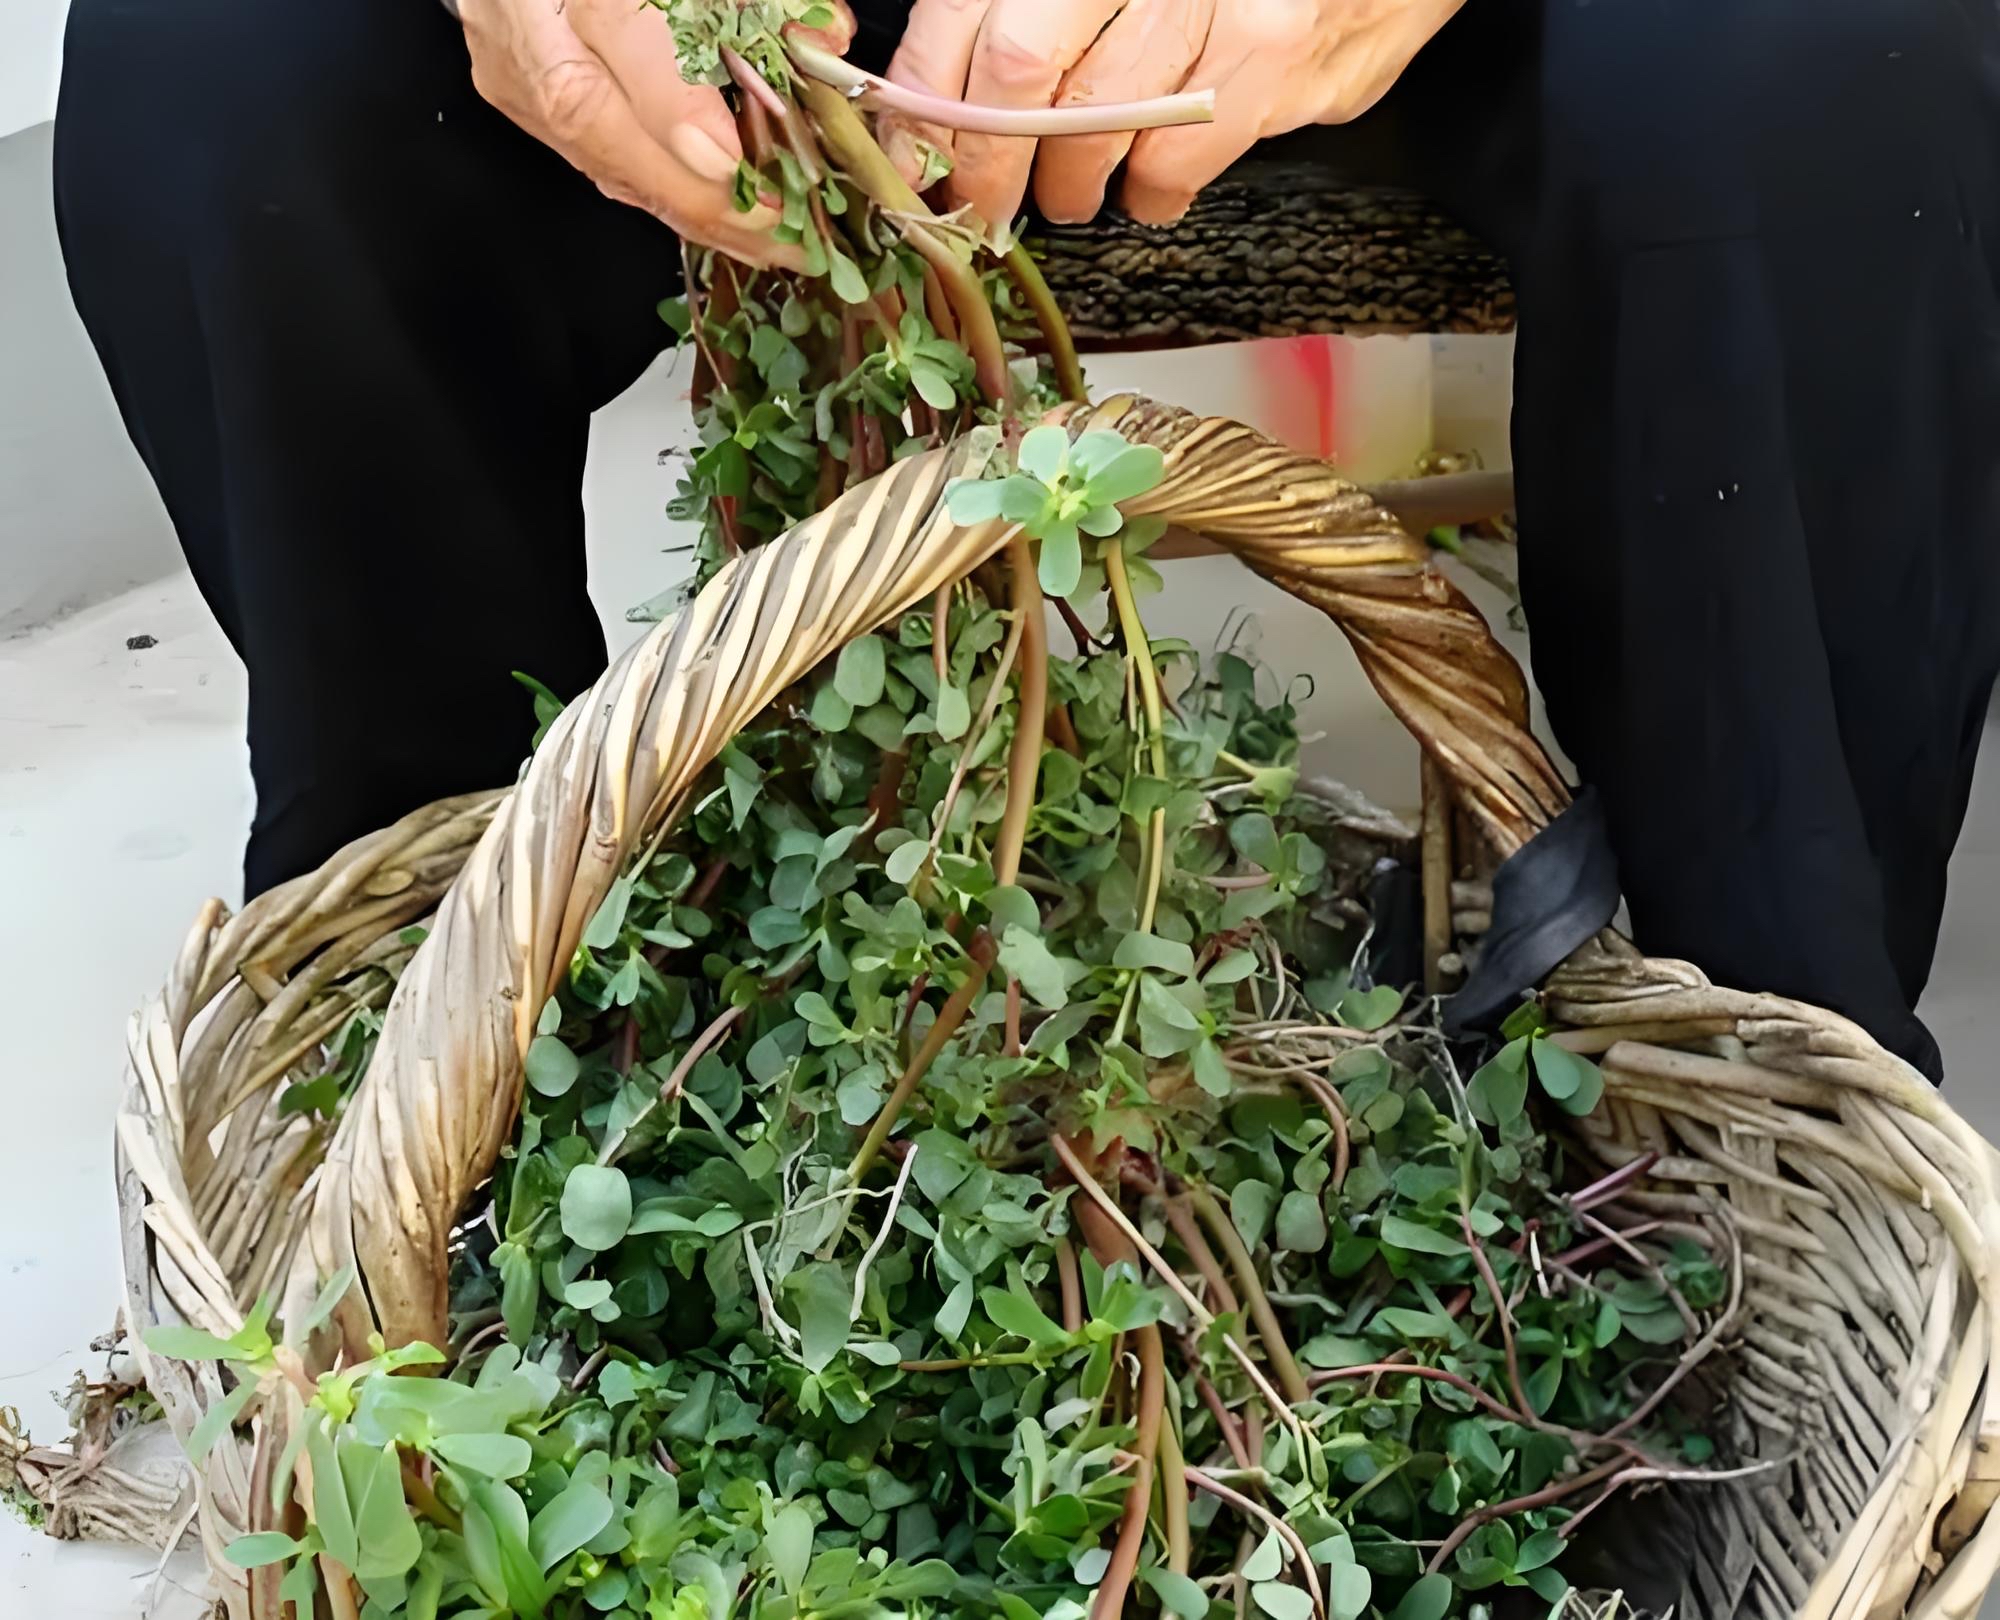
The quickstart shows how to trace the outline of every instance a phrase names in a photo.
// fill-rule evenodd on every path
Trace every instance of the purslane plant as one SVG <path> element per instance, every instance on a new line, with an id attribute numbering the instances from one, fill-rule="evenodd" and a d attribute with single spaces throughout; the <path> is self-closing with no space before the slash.
<path id="1" fill-rule="evenodd" d="M 306 1613 L 355 1620 L 828 1620 L 883 1615 L 1431 1620 L 1486 1614 L 1509 1589 L 1558 1606 L 1570 1536 L 1615 1489 L 1700 1466 L 1712 1448 L 1674 1398 L 1736 1282 L 1714 1255 L 1623 1215 L 1625 1173 L 1594 1180 L 1569 1164 L 1558 1125 L 1595 1107 L 1602 1079 L 1525 1008 L 1466 1082 L 1424 1003 L 1368 978 L 1371 921 L 1336 864 L 1340 813 L 1299 784 L 1296 712 L 1250 661 L 1148 636 L 1140 612 L 1157 525 L 1120 512 L 1162 477 L 1159 451 L 1037 419 L 1082 388 L 1073 351 L 1029 258 L 979 222 L 934 214 L 881 155 L 865 114 L 894 99 L 784 36 L 819 13 L 799 0 L 666 0 L 685 70 L 736 92 L 745 134 L 744 196 L 776 195 L 808 273 L 774 275 L 691 254 L 685 299 L 663 310 L 695 352 L 699 433 L 679 509 L 703 522 L 696 581 L 913 449 L 981 431 L 984 468 L 948 492 L 953 518 L 1010 526 L 999 561 L 845 649 L 732 740 L 679 825 L 617 880 L 536 1025 L 518 1131 L 454 1249 L 452 1343 L 394 1348 L 310 1381 L 260 1309 L 233 1340 L 159 1329 L 159 1353 L 227 1363 L 234 1388 L 194 1439 L 199 1451 L 260 1410 L 288 1437 L 262 1485 L 284 1529 L 244 1537 L 229 1552 Z M 365 1066 L 373 1025 L 354 1021 L 294 1100 L 333 1113 Z M 1050 655 L 1050 603 L 1070 624 L 1074 655 Z"/>

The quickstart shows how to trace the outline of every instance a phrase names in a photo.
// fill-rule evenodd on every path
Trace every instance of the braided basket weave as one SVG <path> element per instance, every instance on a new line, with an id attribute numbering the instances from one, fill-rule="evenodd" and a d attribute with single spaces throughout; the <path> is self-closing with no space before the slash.
<path id="1" fill-rule="evenodd" d="M 554 725 L 516 789 L 448 800 L 418 812 L 229 917 L 213 902 L 191 933 L 162 993 L 134 1020 L 117 1152 L 129 1329 L 181 1319 L 226 1336 L 266 1293 L 298 1321 L 326 1278 L 353 1264 L 359 1279 L 316 1342 L 290 1346 L 316 1372 L 369 1335 L 446 1342 L 448 1241 L 457 1215 L 511 1136 L 534 1019 L 611 884 L 644 842 L 672 823 L 719 748 L 779 693 L 848 640 L 930 597 L 995 552 L 1000 525 L 954 526 L 941 498 L 960 456 L 950 448 L 903 461 L 776 542 L 736 560 L 682 612 L 620 658 Z M 1600 1057 L 1608 1092 L 1586 1128 L 1606 1165 L 1634 1164 L 1626 1205 L 1708 1245 L 1733 1278 L 1730 1301 L 1697 1348 L 1726 1399 L 1716 1423 L 1734 1461 L 1776 1463 L 1747 1481 L 1686 1492 L 1699 1526 L 1680 1613 L 1705 1617 L 1972 1616 L 2000 1557 L 1995 1258 L 2000 1225 L 1995 1153 L 1910 1070 L 1846 1021 L 1787 1000 L 1715 989 L 1687 965 L 1647 960 L 1607 934 L 1558 972 L 1545 992 L 1566 1044 Z M 1476 613 L 1370 496 L 1238 425 L 1123 397 L 1075 413 L 1073 429 L 1109 426 L 1165 452 L 1165 480 L 1125 510 L 1160 515 L 1222 546 L 1336 622 L 1495 853 L 1517 850 L 1567 804 L 1565 785 L 1525 728 L 1526 684 Z M 231 1620 L 281 1620 L 274 1568 L 246 1575 L 220 1556 L 235 1535 L 273 1526 L 268 1481 L 299 1407 L 288 1392 L 257 1403 L 199 1471 L 200 1534 Z M 280 1115 L 279 1094 L 356 1007 L 388 1003 L 376 1056 L 336 1127 Z M 225 1392 L 220 1371 L 141 1354 L 149 1385 L 183 1440 Z M 402 932 L 428 919 L 428 936 L 413 953 Z"/>

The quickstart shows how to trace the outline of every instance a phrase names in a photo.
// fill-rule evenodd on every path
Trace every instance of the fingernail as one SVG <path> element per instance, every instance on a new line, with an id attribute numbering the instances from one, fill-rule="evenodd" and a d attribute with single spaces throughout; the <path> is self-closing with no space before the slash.
<path id="1" fill-rule="evenodd" d="M 1096 217 L 1104 209 L 1107 189 L 1115 164 L 1081 180 L 1074 180 L 1063 190 L 1050 197 L 1043 197 L 1039 185 L 1037 189 L 1037 202 L 1043 215 L 1049 222 L 1059 224 L 1083 224 Z"/>
<path id="2" fill-rule="evenodd" d="M 1044 206 L 1041 210 L 1043 217 L 1048 223 L 1067 226 L 1084 224 L 1095 218 L 1102 208 L 1103 199 L 1101 192 L 1094 202 L 1082 206 L 1050 207 Z"/>
<path id="3" fill-rule="evenodd" d="M 1122 206 L 1131 219 L 1143 224 L 1163 226 L 1175 224 L 1187 213 L 1194 199 L 1188 194 L 1128 181 L 1122 195 Z"/>
<path id="4" fill-rule="evenodd" d="M 668 145 L 673 154 L 687 167 L 701 177 L 718 182 L 727 182 L 734 177 L 738 164 L 738 158 L 727 151 L 711 136 L 692 124 L 681 124 L 669 132 Z"/>

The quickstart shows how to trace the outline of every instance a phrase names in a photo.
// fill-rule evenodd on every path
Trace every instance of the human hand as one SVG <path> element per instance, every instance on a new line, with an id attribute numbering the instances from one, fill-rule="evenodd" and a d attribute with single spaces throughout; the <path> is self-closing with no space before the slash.
<path id="1" fill-rule="evenodd" d="M 741 150 L 737 127 L 718 89 L 682 78 L 667 17 L 654 7 L 629 0 L 456 0 L 471 56 L 474 86 L 483 98 L 561 155 L 611 197 L 653 214 L 687 241 L 753 264 L 803 268 L 801 251 L 771 236 L 780 216 L 768 206 L 737 210 L 732 196 Z M 835 24 L 813 35 L 829 49 L 845 51 L 854 28 L 844 0 L 837 0 Z"/>
<path id="2" fill-rule="evenodd" d="M 908 167 L 920 137 L 953 157 L 952 195 L 992 225 L 1005 228 L 1020 209 L 1032 171 L 1037 205 L 1048 219 L 1066 222 L 1085 220 L 1101 209 L 1111 174 L 1125 161 L 1121 203 L 1136 220 L 1169 223 L 1184 213 L 1200 190 L 1260 140 L 1310 124 L 1350 121 L 1373 105 L 1464 0 L 915 0 L 905 37 L 887 76 L 905 85 L 971 103 L 1024 108 L 1107 104 L 1207 88 L 1216 91 L 1215 121 L 1130 134 L 1064 135 L 1040 141 L 915 127 L 892 135 L 890 152 Z"/>

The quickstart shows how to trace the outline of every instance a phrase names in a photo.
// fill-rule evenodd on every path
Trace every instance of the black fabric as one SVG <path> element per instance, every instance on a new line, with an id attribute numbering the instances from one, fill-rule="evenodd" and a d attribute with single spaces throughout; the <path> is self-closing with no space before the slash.
<path id="1" fill-rule="evenodd" d="M 1611 922 L 1618 910 L 1620 895 L 1617 867 L 1597 790 L 1586 785 L 1563 814 L 1502 864 L 1493 878 L 1492 920 L 1472 974 L 1444 1006 L 1445 1028 L 1452 1034 L 1493 1028 L 1561 963 Z"/>
<path id="2" fill-rule="evenodd" d="M 534 725 L 515 667 L 566 693 L 586 688 L 606 662 L 601 626 L 586 594 L 581 487 L 590 413 L 625 389 L 663 347 L 656 303 L 679 289 L 679 245 L 660 224 L 607 198 L 475 95 L 460 27 L 436 0 L 351 0 L 305 7 L 254 0 L 76 0 L 69 11 L 55 150 L 57 216 L 73 295 L 133 437 L 162 494 L 196 581 L 250 672 L 249 750 L 257 804 L 244 864 L 247 895 L 314 867 L 342 843 L 438 796 L 507 782 Z M 858 57 L 885 64 L 907 8 L 886 0 L 863 9 Z"/>
<path id="3" fill-rule="evenodd" d="M 1384 858 L 1370 875 L 1364 893 L 1371 929 L 1355 983 L 1364 990 L 1381 984 L 1401 989 L 1423 980 L 1425 961 L 1422 873 L 1411 863 Z"/>
<path id="4" fill-rule="evenodd" d="M 661 345 L 655 302 L 675 287 L 677 248 L 668 233 L 605 199 L 474 95 L 457 24 L 426 0 L 355 0 L 306 8 L 238 0 L 81 0 L 70 11 L 55 153 L 58 217 L 74 296 L 204 593 L 249 668 L 249 751 L 258 800 L 245 863 L 248 893 L 314 866 L 335 847 L 436 796 L 509 781 L 532 729 L 515 666 L 563 691 L 580 690 L 603 668 L 606 645 L 586 593 L 581 488 L 589 412 L 627 386 Z"/>
<path id="5" fill-rule="evenodd" d="M 2000 319 L 1993 275 L 2000 15 L 1980 0 L 1472 0 L 1376 113 L 1313 142 L 1365 178 L 1416 178 L 1508 253 L 1521 303 L 1515 432 L 1524 575 L 1539 680 L 1560 740 L 1599 795 L 1643 947 L 1696 960 L 1720 981 L 1792 993 L 1848 1013 L 1933 1074 L 1938 1054 L 1916 1018 L 2000 639 Z M 659 226 L 609 202 L 473 95 L 456 26 L 427 0 L 293 7 L 248 0 L 76 0 L 71 10 L 56 152 L 59 214 L 75 297 L 206 595 L 249 665 L 258 808 L 245 870 L 252 893 L 426 798 L 507 779 L 529 723 L 510 668 L 577 690 L 601 667 L 604 646 L 584 592 L 580 482 L 589 411 L 624 388 L 659 347 L 653 304 L 675 281 L 676 250 Z M 902 8 L 865 8 L 865 54 L 882 59 Z"/>
<path id="6" fill-rule="evenodd" d="M 1376 117 L 1408 171 L 1508 253 L 1520 302 L 1514 428 L 1524 591 L 1537 677 L 1559 740 L 1599 795 L 1641 947 L 1696 962 L 1720 983 L 1792 994 L 1848 1014 L 1935 1079 L 1941 1058 L 1914 1011 L 1928 974 L 2000 645 L 2000 309 L 1991 254 L 2000 208 L 2000 11 L 1980 0 L 1634 0 L 1598 5 L 1472 3 L 1438 39 Z"/>

